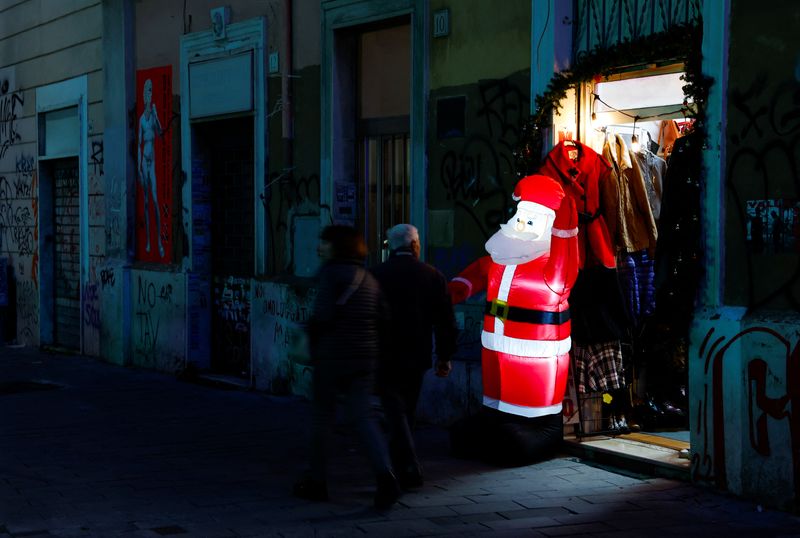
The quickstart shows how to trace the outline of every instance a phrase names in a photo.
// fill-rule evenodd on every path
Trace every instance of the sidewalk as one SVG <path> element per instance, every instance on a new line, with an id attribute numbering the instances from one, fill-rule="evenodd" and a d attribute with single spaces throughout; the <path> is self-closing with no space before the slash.
<path id="1" fill-rule="evenodd" d="M 90 358 L 46 354 L 33 349 L 0 347 L 0 537 L 76 536 L 127 537 L 187 536 L 198 537 L 261 536 L 500 536 L 800 536 L 800 519 L 785 513 L 760 509 L 753 503 L 677 481 L 633 474 L 592 466 L 568 455 L 522 468 L 499 469 L 476 462 L 449 458 L 446 431 L 431 426 L 419 430 L 420 450 L 426 472 L 426 487 L 404 495 L 395 509 L 381 514 L 371 508 L 373 485 L 367 466 L 348 436 L 337 435 L 331 465 L 331 503 L 312 503 L 290 497 L 291 484 L 304 467 L 308 403 L 300 399 L 200 386 L 157 373 L 114 366 Z"/>

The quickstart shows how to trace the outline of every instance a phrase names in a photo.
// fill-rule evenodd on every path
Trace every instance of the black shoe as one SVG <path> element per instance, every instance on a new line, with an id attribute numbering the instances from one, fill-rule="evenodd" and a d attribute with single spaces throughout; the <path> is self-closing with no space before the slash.
<path id="1" fill-rule="evenodd" d="M 408 470 L 398 474 L 398 479 L 400 486 L 404 489 L 410 489 L 419 488 L 424 485 L 424 479 L 422 473 L 418 470 Z"/>
<path id="2" fill-rule="evenodd" d="M 327 485 L 324 481 L 316 480 L 308 478 L 303 478 L 294 484 L 293 491 L 293 495 L 300 498 L 312 501 L 326 501 L 329 499 Z"/>
<path id="3" fill-rule="evenodd" d="M 382 510 L 389 509 L 401 497 L 401 488 L 395 476 L 390 471 L 377 476 L 377 487 L 374 499 L 375 508 Z"/>

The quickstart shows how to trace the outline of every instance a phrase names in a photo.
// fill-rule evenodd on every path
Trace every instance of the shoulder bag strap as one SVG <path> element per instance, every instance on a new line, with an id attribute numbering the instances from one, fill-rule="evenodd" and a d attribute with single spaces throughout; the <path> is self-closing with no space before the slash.
<path id="1" fill-rule="evenodd" d="M 336 303 L 338 305 L 342 305 L 346 304 L 349 299 L 355 291 L 359 288 L 365 277 L 366 271 L 361 268 L 356 268 L 356 272 L 351 283 L 345 290 L 339 298 Z"/>

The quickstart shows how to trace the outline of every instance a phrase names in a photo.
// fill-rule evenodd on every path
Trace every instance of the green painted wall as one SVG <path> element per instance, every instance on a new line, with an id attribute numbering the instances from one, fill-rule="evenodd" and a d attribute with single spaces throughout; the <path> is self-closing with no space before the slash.
<path id="1" fill-rule="evenodd" d="M 519 130 L 528 114 L 530 103 L 530 40 L 531 6 L 528 0 L 504 0 L 501 10 L 496 3 L 474 0 L 465 0 L 455 3 L 435 0 L 430 3 L 430 17 L 443 8 L 449 9 L 450 34 L 445 37 L 431 38 L 429 57 L 428 148 L 428 229 L 427 258 L 450 278 L 484 253 L 483 244 L 508 217 L 512 201 L 510 195 L 516 183 L 512 152 L 519 139 Z"/>
<path id="2" fill-rule="evenodd" d="M 519 139 L 519 130 L 529 111 L 529 71 L 522 71 L 510 76 L 498 79 L 485 79 L 462 85 L 435 90 L 430 93 L 428 132 L 428 195 L 430 239 L 428 245 L 428 260 L 450 277 L 456 274 L 474 260 L 485 254 L 484 243 L 510 215 L 513 204 L 511 194 L 517 181 L 512 153 Z M 463 100 L 463 135 L 440 138 L 441 123 L 447 119 L 441 114 L 443 103 L 454 100 Z"/>
<path id="3" fill-rule="evenodd" d="M 282 121 L 280 111 L 268 120 L 269 136 L 268 189 L 268 275 L 297 274 L 307 276 L 309 262 L 304 256 L 308 249 L 297 249 L 296 238 L 307 242 L 316 240 L 316 233 L 311 237 L 298 237 L 307 234 L 309 229 L 297 226 L 298 219 L 319 215 L 320 109 L 320 65 L 310 65 L 295 72 L 291 85 L 294 120 L 294 138 L 291 144 L 294 170 L 287 170 L 288 165 L 286 141 L 282 137 Z M 278 110 L 281 86 L 279 79 L 269 79 L 268 98 L 270 111 Z M 311 248 L 311 254 L 316 257 L 316 248 Z"/>
<path id="4" fill-rule="evenodd" d="M 467 84 L 483 79 L 503 78 L 522 70 L 530 69 L 531 0 L 504 0 L 500 2 L 488 2 L 484 0 L 460 0 L 456 2 L 441 0 L 431 0 L 430 5 L 431 18 L 437 10 L 448 8 L 450 12 L 450 33 L 447 37 L 431 38 L 430 47 L 430 72 L 429 86 L 432 91 L 445 86 L 455 86 Z"/>
<path id="5" fill-rule="evenodd" d="M 800 50 L 797 45 L 796 27 L 800 22 L 800 3 L 784 0 L 761 4 L 737 0 L 732 2 L 730 36 L 730 55 L 727 120 L 727 181 L 724 186 L 726 198 L 726 272 L 725 303 L 751 307 L 800 309 L 800 281 L 796 278 L 798 254 L 798 199 L 800 195 L 800 119 L 797 114 L 797 93 L 800 82 Z M 793 215 L 793 221 L 786 219 L 781 242 L 776 248 L 772 233 L 773 219 L 769 217 L 774 207 L 767 202 L 762 212 L 764 233 L 763 248 L 748 238 L 748 227 L 752 227 L 754 210 L 748 208 L 748 201 L 783 201 L 786 217 Z M 776 25 L 776 20 L 785 20 L 788 24 Z"/>

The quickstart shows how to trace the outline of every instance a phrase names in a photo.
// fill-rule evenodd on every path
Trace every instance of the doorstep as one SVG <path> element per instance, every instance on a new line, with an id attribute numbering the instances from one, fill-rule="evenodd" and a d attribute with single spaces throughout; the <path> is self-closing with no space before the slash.
<path id="1" fill-rule="evenodd" d="M 682 450 L 689 451 L 689 443 L 675 440 L 660 436 L 641 433 L 633 433 L 614 436 L 602 435 L 588 435 L 579 438 L 573 434 L 564 435 L 563 451 L 580 458 L 642 474 L 686 481 L 690 480 L 690 459 L 680 456 Z"/>

